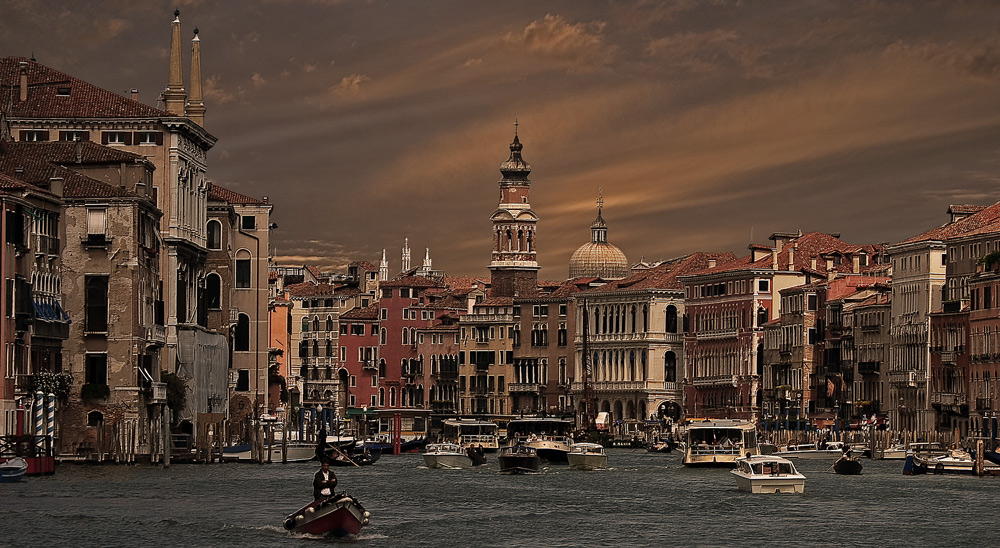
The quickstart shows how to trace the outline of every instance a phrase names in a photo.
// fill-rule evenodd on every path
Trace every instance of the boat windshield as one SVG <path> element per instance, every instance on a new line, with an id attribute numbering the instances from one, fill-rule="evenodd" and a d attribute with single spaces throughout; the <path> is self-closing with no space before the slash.
<path id="1" fill-rule="evenodd" d="M 782 475 L 793 474 L 794 472 L 790 463 L 782 462 L 763 462 L 759 463 L 755 463 L 752 468 L 754 474 L 763 475 Z"/>

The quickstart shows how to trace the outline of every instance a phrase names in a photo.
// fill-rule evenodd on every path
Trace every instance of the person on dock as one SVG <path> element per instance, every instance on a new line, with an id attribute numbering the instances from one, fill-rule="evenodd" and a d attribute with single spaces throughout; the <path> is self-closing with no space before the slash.
<path id="1" fill-rule="evenodd" d="M 313 482 L 313 490 L 314 500 L 321 500 L 333 496 L 333 491 L 337 484 L 337 479 L 335 475 L 330 469 L 330 464 L 328 460 L 323 460 L 320 470 L 315 474 Z"/>

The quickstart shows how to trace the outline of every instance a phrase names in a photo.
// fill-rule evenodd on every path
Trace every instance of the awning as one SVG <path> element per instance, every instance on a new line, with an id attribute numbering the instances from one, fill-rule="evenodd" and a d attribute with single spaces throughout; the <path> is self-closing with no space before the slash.
<path id="1" fill-rule="evenodd" d="M 347 417 L 367 415 L 376 415 L 376 409 L 368 409 L 368 410 L 357 408 L 348 408 L 346 414 Z"/>
<path id="2" fill-rule="evenodd" d="M 65 322 L 70 322 L 69 318 L 58 302 L 50 303 L 45 300 L 39 299 L 33 299 L 33 306 L 36 318 L 46 321 Z"/>

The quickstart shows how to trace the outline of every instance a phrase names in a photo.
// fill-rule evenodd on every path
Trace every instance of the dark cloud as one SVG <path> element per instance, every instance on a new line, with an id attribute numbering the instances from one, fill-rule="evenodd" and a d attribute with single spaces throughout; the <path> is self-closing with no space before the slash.
<path id="1" fill-rule="evenodd" d="M 3 55 L 35 55 L 41 62 L 117 92 L 139 87 L 141 100 L 153 105 L 166 82 L 171 13 L 179 5 L 185 40 L 200 27 L 208 128 L 220 140 L 209 156 L 211 180 L 245 194 L 268 197 L 275 206 L 274 250 L 279 261 L 335 268 L 354 260 L 377 261 L 384 247 L 394 269 L 405 237 L 417 256 L 428 246 L 436 267 L 456 275 L 485 275 L 491 246 L 489 216 L 497 204 L 497 181 L 517 117 L 525 157 L 533 166 L 532 204 L 539 216 L 539 260 L 543 279 L 563 278 L 571 251 L 588 240 L 598 189 L 603 188 L 611 240 L 633 260 L 665 258 L 701 249 L 742 252 L 752 236 L 757 241 L 778 230 L 827 230 L 857 242 L 897 241 L 943 222 L 948 204 L 1000 200 L 1000 107 L 995 100 L 1000 58 L 1000 4 L 985 1 L 909 2 L 634 1 L 589 2 L 513 0 L 501 3 L 440 0 L 246 1 L 236 11 L 229 3 L 18 0 L 5 4 L 4 24 L 18 32 L 0 33 Z"/>

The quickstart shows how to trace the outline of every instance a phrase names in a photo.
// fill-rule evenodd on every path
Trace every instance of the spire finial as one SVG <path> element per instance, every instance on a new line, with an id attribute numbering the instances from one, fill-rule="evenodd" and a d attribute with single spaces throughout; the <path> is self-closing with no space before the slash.
<path id="1" fill-rule="evenodd" d="M 597 204 L 599 209 L 599 214 L 604 202 L 603 197 L 603 191 L 602 187 L 599 187 L 599 196 L 597 200 L 596 201 Z"/>
<path id="2" fill-rule="evenodd" d="M 175 18 L 179 17 L 180 12 L 179 9 L 175 9 L 174 16 L 175 14 Z"/>
<path id="3" fill-rule="evenodd" d="M 515 137 L 517 136 L 517 132 L 518 122 L 516 117 L 515 119 L 514 125 L 515 133 Z"/>
<path id="4" fill-rule="evenodd" d="M 193 33 L 194 31 L 194 35 L 198 36 L 199 31 L 198 27 L 195 27 Z"/>

